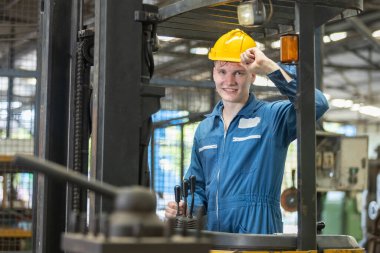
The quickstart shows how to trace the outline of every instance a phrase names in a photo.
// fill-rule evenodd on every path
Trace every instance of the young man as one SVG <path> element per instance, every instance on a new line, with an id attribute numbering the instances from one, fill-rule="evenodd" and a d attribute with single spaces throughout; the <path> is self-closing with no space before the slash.
<path id="1" fill-rule="evenodd" d="M 291 66 L 281 66 L 270 59 L 256 47 L 252 38 L 241 30 L 235 29 L 220 37 L 209 53 L 209 59 L 214 60 L 213 77 L 217 91 L 221 98 L 211 114 L 199 124 L 195 134 L 190 167 L 185 175 L 187 179 L 190 175 L 196 175 L 196 206 L 204 206 L 207 212 L 207 230 L 240 233 L 269 234 L 283 232 L 283 227 L 280 206 L 280 195 L 285 161 L 289 144 L 296 138 L 296 116 L 295 105 L 297 85 L 295 77 L 295 68 Z M 257 74 L 266 75 L 289 100 L 284 101 L 268 102 L 256 99 L 254 94 L 250 94 L 249 89 Z M 316 90 L 315 102 L 316 106 L 316 119 L 320 118 L 328 108 L 327 101 L 321 92 Z M 175 217 L 176 212 L 176 202 L 169 202 L 165 213 L 166 217 Z"/>

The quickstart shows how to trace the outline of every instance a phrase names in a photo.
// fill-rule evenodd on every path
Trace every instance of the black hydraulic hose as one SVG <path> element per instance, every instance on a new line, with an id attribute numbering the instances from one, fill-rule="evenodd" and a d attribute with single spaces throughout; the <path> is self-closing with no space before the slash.
<path id="1" fill-rule="evenodd" d="M 150 42 L 148 42 L 147 45 L 147 58 L 149 70 L 150 78 L 153 76 L 154 70 L 154 62 L 153 55 L 152 46 Z"/>
<path id="2" fill-rule="evenodd" d="M 152 24 L 152 31 L 150 36 L 148 50 L 148 54 L 150 63 L 149 65 L 150 75 L 151 79 L 154 73 L 155 66 L 153 54 L 156 41 L 155 34 L 156 36 L 157 26 L 156 24 Z"/>
<path id="3" fill-rule="evenodd" d="M 154 61 L 153 53 L 155 44 L 155 37 L 156 26 L 152 24 L 145 24 L 143 34 L 144 32 L 143 49 L 143 53 L 146 65 L 148 68 L 149 74 L 149 78 L 152 78 L 154 71 L 155 66 Z"/>

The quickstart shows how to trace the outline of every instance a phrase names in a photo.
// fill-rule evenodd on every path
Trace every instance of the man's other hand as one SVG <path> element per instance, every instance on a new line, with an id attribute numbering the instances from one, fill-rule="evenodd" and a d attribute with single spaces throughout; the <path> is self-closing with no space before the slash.
<path id="1" fill-rule="evenodd" d="M 168 218 L 175 218 L 177 214 L 177 203 L 173 201 L 169 201 L 167 205 L 165 211 L 165 217 Z M 182 201 L 180 201 L 179 206 L 179 214 L 182 215 L 184 210 L 184 202 Z"/>

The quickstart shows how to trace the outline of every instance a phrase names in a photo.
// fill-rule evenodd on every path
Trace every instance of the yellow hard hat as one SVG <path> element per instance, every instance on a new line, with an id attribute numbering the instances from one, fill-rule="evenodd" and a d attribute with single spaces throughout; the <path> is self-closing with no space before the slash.
<path id="1" fill-rule="evenodd" d="M 238 62 L 242 61 L 241 60 L 239 55 L 249 48 L 255 47 L 256 45 L 255 41 L 247 34 L 243 31 L 239 29 L 235 29 L 223 35 L 218 39 L 214 45 L 214 47 L 210 49 L 208 56 L 209 60 L 219 61 L 223 61 Z"/>

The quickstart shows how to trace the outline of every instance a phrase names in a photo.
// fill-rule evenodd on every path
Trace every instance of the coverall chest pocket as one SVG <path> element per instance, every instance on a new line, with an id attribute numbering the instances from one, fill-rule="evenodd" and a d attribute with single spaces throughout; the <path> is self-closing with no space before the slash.
<path id="1" fill-rule="evenodd" d="M 260 148 L 262 145 L 262 132 L 260 126 L 255 126 L 257 127 L 246 129 L 238 129 L 233 135 L 231 141 L 231 156 L 235 157 L 237 158 L 232 160 L 234 160 L 236 165 L 241 173 L 250 173 L 254 172 L 257 168 L 257 157 L 260 152 Z"/>
<path id="2" fill-rule="evenodd" d="M 206 178 L 206 184 L 209 184 L 211 180 L 215 177 L 217 164 L 217 160 L 219 147 L 218 138 L 216 137 L 206 137 L 200 141 L 199 149 L 196 151 L 200 153 L 199 154 L 203 169 L 204 174 Z"/>

